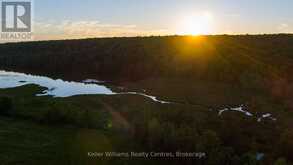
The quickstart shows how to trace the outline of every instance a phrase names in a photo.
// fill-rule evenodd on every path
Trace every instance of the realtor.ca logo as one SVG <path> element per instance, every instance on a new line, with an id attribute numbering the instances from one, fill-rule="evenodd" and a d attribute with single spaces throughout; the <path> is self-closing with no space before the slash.
<path id="1" fill-rule="evenodd" d="M 19 1 L 15 0 L 13 1 L 1 1 L 1 39 L 8 40 L 23 40 L 32 39 L 32 2 L 30 1 Z"/>

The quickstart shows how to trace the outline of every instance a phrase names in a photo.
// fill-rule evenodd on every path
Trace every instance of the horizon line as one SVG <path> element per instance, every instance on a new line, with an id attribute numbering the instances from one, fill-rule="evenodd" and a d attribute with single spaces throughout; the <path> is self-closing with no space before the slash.
<path id="1" fill-rule="evenodd" d="M 146 35 L 128 36 L 118 36 L 100 37 L 94 37 L 76 38 L 71 38 L 65 39 L 67 38 L 57 39 L 50 39 L 46 40 L 46 39 L 37 40 L 31 39 L 33 40 L 20 40 L 1 42 L 1 38 L 0 41 L 0 45 L 12 43 L 13 44 L 22 43 L 41 42 L 63 41 L 79 40 L 83 40 L 102 39 L 106 39 L 125 38 L 142 38 L 161 37 L 198 37 L 221 36 L 260 36 L 284 35 L 293 35 L 293 31 L 292 33 L 247 33 L 229 34 L 222 33 L 216 34 L 208 34 L 192 35 L 188 34 L 184 35 L 177 34 L 163 35 Z"/>

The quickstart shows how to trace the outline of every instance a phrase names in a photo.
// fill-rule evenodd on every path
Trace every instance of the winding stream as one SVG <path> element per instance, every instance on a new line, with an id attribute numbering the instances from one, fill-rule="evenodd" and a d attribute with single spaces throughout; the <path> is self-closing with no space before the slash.
<path id="1" fill-rule="evenodd" d="M 51 78 L 43 76 L 38 76 L 34 75 L 15 72 L 11 72 L 0 70 L 0 89 L 13 88 L 22 86 L 32 84 L 38 85 L 47 88 L 40 93 L 36 94 L 36 96 L 42 96 L 63 97 L 67 97 L 79 95 L 95 95 L 99 94 L 106 95 L 123 95 L 121 94 L 130 95 L 139 95 L 150 99 L 155 102 L 163 104 L 181 104 L 179 103 L 160 100 L 155 96 L 148 95 L 144 93 L 136 92 L 115 92 L 106 86 L 98 83 L 104 83 L 104 82 L 92 79 L 88 79 L 81 82 L 66 81 L 59 79 L 55 80 Z M 247 110 L 244 106 L 245 105 L 241 105 L 237 107 L 230 107 L 218 110 L 217 110 L 220 117 L 224 112 L 229 111 L 236 111 L 244 114 L 249 117 L 255 116 Z M 276 117 L 274 119 L 270 113 L 266 113 L 261 115 L 257 120 L 259 123 L 265 119 L 269 119 L 275 121 L 276 121 Z"/>

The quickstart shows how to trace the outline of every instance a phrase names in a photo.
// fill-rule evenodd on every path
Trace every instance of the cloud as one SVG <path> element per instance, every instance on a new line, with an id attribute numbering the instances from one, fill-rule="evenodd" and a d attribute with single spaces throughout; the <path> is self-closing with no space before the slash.
<path id="1" fill-rule="evenodd" d="M 283 23 L 279 25 L 278 26 L 277 28 L 279 32 L 289 32 L 289 25 L 285 23 Z"/>
<path id="2" fill-rule="evenodd" d="M 225 13 L 224 16 L 227 17 L 232 17 L 236 18 L 240 17 L 240 14 L 236 13 Z"/>
<path id="3" fill-rule="evenodd" d="M 125 25 L 121 24 L 110 24 L 102 23 L 98 21 L 73 21 L 68 20 L 58 23 L 53 21 L 45 22 L 35 22 L 34 35 L 36 40 L 64 39 L 82 38 L 101 37 L 108 37 L 131 36 L 136 36 L 157 35 L 166 35 L 171 33 L 166 29 L 147 29 L 139 28 L 138 26 L 130 24 Z"/>

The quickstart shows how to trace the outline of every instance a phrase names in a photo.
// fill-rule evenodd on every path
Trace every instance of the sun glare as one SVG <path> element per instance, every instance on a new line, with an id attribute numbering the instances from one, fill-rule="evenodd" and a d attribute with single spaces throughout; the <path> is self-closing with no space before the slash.
<path id="1" fill-rule="evenodd" d="M 185 17 L 180 24 L 178 30 L 180 34 L 187 35 L 202 35 L 209 34 L 213 31 L 211 31 L 213 18 L 211 14 L 207 12 L 199 14 L 192 14 Z"/>

